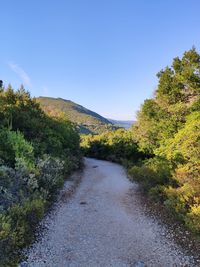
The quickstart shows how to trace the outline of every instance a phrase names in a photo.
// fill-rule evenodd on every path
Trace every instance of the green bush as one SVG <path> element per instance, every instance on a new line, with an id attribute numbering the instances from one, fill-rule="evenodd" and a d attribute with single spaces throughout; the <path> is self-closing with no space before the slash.
<path id="1" fill-rule="evenodd" d="M 165 191 L 167 198 L 164 202 L 164 204 L 170 212 L 171 213 L 182 221 L 184 221 L 184 218 L 187 212 L 187 197 L 183 194 L 181 189 L 179 188 L 174 188 L 170 186 L 165 190 Z"/>
<path id="2" fill-rule="evenodd" d="M 186 224 L 192 231 L 197 233 L 200 234 L 200 205 L 196 205 L 198 206 L 193 206 L 187 214 L 185 220 Z"/>
<path id="3" fill-rule="evenodd" d="M 31 243 L 34 234 L 34 230 L 39 221 L 42 219 L 44 212 L 44 207 L 45 201 L 41 199 L 34 199 L 32 200 L 28 200 L 22 205 L 15 205 L 8 210 L 8 213 L 11 219 L 11 225 L 12 229 L 10 234 L 14 247 L 19 248 Z"/>
<path id="4" fill-rule="evenodd" d="M 138 143 L 139 149 L 149 153 L 152 158 L 146 161 L 138 167 L 133 167 L 130 171 L 131 175 L 136 179 L 141 182 L 147 192 L 156 200 L 161 199 L 167 208 L 189 228 L 199 233 L 200 175 L 200 95 L 200 56 L 194 48 L 185 52 L 182 58 L 175 58 L 172 63 L 172 67 L 167 67 L 158 73 L 158 86 L 154 95 L 154 98 L 146 100 L 138 114 L 138 118 L 137 122 L 133 128 L 133 136 Z"/>
<path id="5" fill-rule="evenodd" d="M 47 155 L 43 155 L 45 156 L 41 159 L 39 159 L 36 165 L 37 171 L 38 169 L 37 181 L 39 189 L 44 197 L 46 198 L 44 199 L 52 199 L 56 194 L 58 189 L 63 185 L 64 181 L 63 173 L 64 167 L 64 162 L 57 158 L 53 158 Z"/>
<path id="6" fill-rule="evenodd" d="M 112 132 L 107 132 L 100 135 L 86 135 L 81 137 L 81 146 L 83 153 L 87 156 L 93 157 L 95 158 L 108 160 L 116 162 L 122 163 L 130 161 L 133 162 L 137 162 L 139 159 L 144 158 L 144 154 L 138 151 L 138 147 L 135 141 L 131 132 L 123 129 L 119 129 Z"/>
<path id="7" fill-rule="evenodd" d="M 40 107 L 35 98 L 31 98 L 30 94 L 22 87 L 15 92 L 9 84 L 8 88 L 5 88 L 0 91 L 0 127 L 8 128 L 15 132 L 20 131 L 24 135 L 25 139 L 31 143 L 34 148 L 34 153 L 36 157 L 40 157 L 44 154 L 49 154 L 53 156 L 63 158 L 67 156 L 73 156 L 79 158 L 80 153 L 79 144 L 80 142 L 78 133 L 74 124 L 62 117 L 58 118 L 53 118 L 45 114 Z M 1 147 L 9 147 L 4 141 L 0 139 L 0 150 L 1 152 Z M 9 155 L 12 155 L 7 151 L 8 159 L 5 164 L 10 164 Z M 15 155 L 13 153 L 12 164 L 14 164 Z M 0 152 L 0 157 L 4 154 Z"/>
<path id="8" fill-rule="evenodd" d="M 23 247 L 31 242 L 33 238 L 35 228 L 43 216 L 46 207 L 55 197 L 58 190 L 63 184 L 64 180 L 63 175 L 63 168 L 64 164 L 61 160 L 46 155 L 41 159 L 37 160 L 33 168 L 29 168 L 25 162 L 18 159 L 15 169 L 13 168 L 2 165 L 0 168 L 0 187 L 1 191 L 0 198 L 0 246 L 3 250 L 3 256 L 0 252 L 0 263 L 7 261 L 8 257 L 13 257 L 12 251 L 18 251 L 18 249 Z"/>
<path id="9" fill-rule="evenodd" d="M 144 189 L 147 191 L 157 186 L 160 186 L 168 184 L 173 182 L 171 173 L 171 168 L 169 162 L 165 160 L 157 158 L 152 158 L 147 160 L 141 165 L 143 166 L 134 166 L 129 169 L 129 173 L 132 178 L 142 184 Z"/>
<path id="10" fill-rule="evenodd" d="M 33 149 L 32 145 L 28 142 L 25 139 L 22 133 L 18 132 L 11 131 L 8 129 L 2 129 L 0 132 L 0 158 L 7 164 L 11 166 L 14 166 L 18 158 L 31 165 L 34 160 L 34 156 Z"/>
<path id="11" fill-rule="evenodd" d="M 21 248 L 28 244 L 32 242 L 34 235 L 34 230 L 39 221 L 42 219 L 44 213 L 45 201 L 41 199 L 31 199 L 33 200 L 28 200 L 22 205 L 17 204 L 8 209 L 6 213 L 0 213 L 0 266 L 10 266 L 11 262 L 8 257 L 13 258 L 13 251 L 17 252 L 19 248 Z M 16 266 L 15 259 L 12 264 Z"/>
<path id="12" fill-rule="evenodd" d="M 75 126 L 70 122 L 62 118 L 52 118 L 46 115 L 41 109 L 35 99 L 31 98 L 29 93 L 25 91 L 23 87 L 15 92 L 10 85 L 8 88 L 0 90 L 0 190 L 0 266 L 16 266 L 18 258 L 17 253 L 19 249 L 29 244 L 33 240 L 35 228 L 43 216 L 45 210 L 53 201 L 58 191 L 64 183 L 64 175 L 68 174 L 73 170 L 79 168 L 81 164 L 82 156 L 80 149 L 80 140 Z"/>
<path id="13" fill-rule="evenodd" d="M 157 185 L 154 187 L 150 188 L 148 194 L 150 198 L 158 202 L 163 202 L 167 199 L 166 190 L 166 186 L 164 185 Z"/>

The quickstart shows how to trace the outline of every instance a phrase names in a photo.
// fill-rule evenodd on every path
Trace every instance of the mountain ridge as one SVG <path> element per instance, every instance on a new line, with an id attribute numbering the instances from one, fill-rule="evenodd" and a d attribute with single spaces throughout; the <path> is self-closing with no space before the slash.
<path id="1" fill-rule="evenodd" d="M 77 124 L 80 132 L 82 134 L 97 134 L 106 131 L 114 130 L 118 128 L 111 122 L 111 121 L 97 113 L 93 111 L 86 108 L 85 107 L 70 100 L 65 99 L 61 98 L 57 98 L 42 96 L 39 97 L 35 99 L 39 102 L 41 106 L 42 109 L 48 114 L 54 116 L 58 116 L 62 114 L 69 120 Z"/>

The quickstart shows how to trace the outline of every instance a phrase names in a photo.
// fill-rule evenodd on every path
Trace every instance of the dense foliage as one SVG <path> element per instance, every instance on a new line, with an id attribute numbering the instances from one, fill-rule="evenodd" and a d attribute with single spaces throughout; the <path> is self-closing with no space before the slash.
<path id="1" fill-rule="evenodd" d="M 196 232 L 200 233 L 200 56 L 193 47 L 190 51 L 185 52 L 182 58 L 175 58 L 171 67 L 167 67 L 158 74 L 159 82 L 154 99 L 146 100 L 143 105 L 141 110 L 138 115 L 138 121 L 133 129 L 135 138 L 138 143 L 141 150 L 152 155 L 153 158 L 145 161 L 143 165 L 138 167 L 133 167 L 130 171 L 133 177 L 145 184 L 146 188 L 150 195 L 157 199 L 161 199 L 167 207 L 187 225 L 191 229 Z"/>
<path id="2" fill-rule="evenodd" d="M 115 131 L 102 133 L 101 135 L 83 135 L 81 138 L 81 146 L 83 151 L 86 156 L 94 157 L 100 159 L 108 160 L 125 164 L 127 167 L 131 163 L 136 162 L 144 157 L 144 153 L 139 151 L 137 144 L 133 138 L 132 132 L 123 129 L 119 129 Z"/>
<path id="3" fill-rule="evenodd" d="M 109 142 L 101 137 L 93 137 L 87 143 L 89 147 L 86 152 L 97 157 L 104 158 L 109 158 L 101 154 L 109 155 L 109 151 L 111 151 L 112 158 L 117 161 L 121 158 L 126 157 L 126 150 L 121 146 L 128 135 L 131 139 L 127 146 L 133 145 L 146 155 L 146 159 L 138 162 L 129 168 L 130 176 L 141 183 L 144 189 L 152 198 L 162 202 L 170 211 L 187 225 L 193 232 L 200 233 L 200 56 L 194 48 L 184 53 L 183 57 L 174 59 L 171 67 L 167 67 L 158 73 L 158 86 L 154 98 L 145 100 L 138 114 L 137 121 L 130 133 L 120 135 L 120 141 L 115 143 L 113 150 L 109 146 Z M 138 155 L 134 149 L 132 156 Z M 118 146 L 120 152 L 116 153 Z M 109 149 L 104 147 L 108 144 Z"/>
<path id="4" fill-rule="evenodd" d="M 74 125 L 70 122 L 61 117 L 57 118 L 48 117 L 41 109 L 39 105 L 22 86 L 19 90 L 14 91 L 9 84 L 8 88 L 0 88 L 0 192 L 0 266 L 15 266 L 16 261 L 11 262 L 10 259 L 13 258 L 13 251 L 16 251 L 31 242 L 34 234 L 34 229 L 43 215 L 46 209 L 54 198 L 58 190 L 63 184 L 65 175 L 74 169 L 78 168 L 81 163 L 81 155 L 79 147 L 79 136 Z"/>
<path id="5" fill-rule="evenodd" d="M 40 104 L 43 110 L 48 114 L 55 117 L 58 116 L 63 116 L 72 122 L 77 124 L 79 132 L 82 134 L 94 134 L 101 133 L 107 131 L 115 130 L 117 127 L 114 126 L 110 121 L 96 113 L 90 110 L 86 109 L 86 108 L 71 101 L 60 98 L 40 97 L 36 99 Z"/>

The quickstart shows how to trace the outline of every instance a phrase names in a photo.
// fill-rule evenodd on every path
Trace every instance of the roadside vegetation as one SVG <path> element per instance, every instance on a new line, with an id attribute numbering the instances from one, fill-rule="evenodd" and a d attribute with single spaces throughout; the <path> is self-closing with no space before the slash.
<path id="1" fill-rule="evenodd" d="M 49 117 L 42 111 L 39 105 L 22 86 L 19 90 L 15 91 L 10 85 L 5 89 L 1 83 L 0 94 L 0 266 L 16 266 L 19 249 L 31 243 L 33 239 L 35 229 L 47 209 L 55 198 L 58 191 L 62 186 L 67 175 L 72 171 L 80 167 L 81 163 L 81 156 L 79 144 L 79 137 L 74 124 L 60 117 L 58 118 Z"/>
<path id="2" fill-rule="evenodd" d="M 82 136 L 82 148 L 86 155 L 102 159 L 112 160 L 117 162 L 126 163 L 130 176 L 141 184 L 144 190 L 152 199 L 162 202 L 166 207 L 173 214 L 195 233 L 200 234 L 200 56 L 194 48 L 185 52 L 182 58 L 177 57 L 173 59 L 172 65 L 162 70 L 158 73 L 158 85 L 153 98 L 145 100 L 138 114 L 136 124 L 128 131 L 122 130 L 97 136 Z"/>
<path id="3" fill-rule="evenodd" d="M 81 135 L 81 146 L 83 153 L 87 156 L 110 161 L 121 163 L 126 166 L 130 166 L 134 163 L 138 162 L 138 160 L 144 159 L 146 155 L 142 152 L 139 151 L 138 145 L 134 138 L 131 130 L 120 129 L 110 132 L 106 132 L 99 135 Z"/>

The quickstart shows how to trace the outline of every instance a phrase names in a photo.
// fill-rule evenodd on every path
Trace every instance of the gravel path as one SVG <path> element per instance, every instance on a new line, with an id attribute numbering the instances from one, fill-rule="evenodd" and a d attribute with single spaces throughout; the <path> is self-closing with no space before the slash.
<path id="1" fill-rule="evenodd" d="M 68 202 L 61 200 L 56 211 L 52 216 L 47 216 L 43 223 L 47 228 L 40 240 L 31 247 L 27 253 L 28 258 L 26 262 L 22 262 L 20 266 L 43 267 L 100 267 L 113 266 L 117 267 L 134 266 L 142 267 L 193 266 L 191 258 L 185 256 L 183 252 L 177 247 L 173 241 L 166 237 L 165 232 L 165 228 L 156 222 L 156 220 L 146 215 L 138 199 L 138 194 L 130 195 L 130 191 L 134 193 L 137 191 L 137 185 L 129 181 L 123 168 L 119 165 L 113 163 L 91 159 L 86 159 L 85 162 L 86 167 L 80 184 L 75 193 Z"/>

